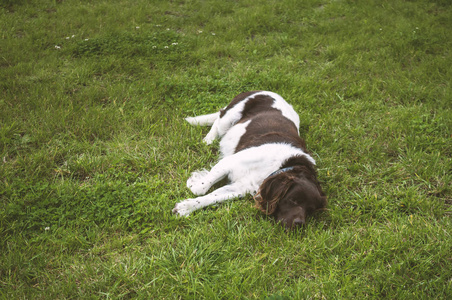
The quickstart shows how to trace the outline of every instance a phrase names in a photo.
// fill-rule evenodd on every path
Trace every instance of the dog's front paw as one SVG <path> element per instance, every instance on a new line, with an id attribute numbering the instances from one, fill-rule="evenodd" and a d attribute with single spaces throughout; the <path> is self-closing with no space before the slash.
<path id="1" fill-rule="evenodd" d="M 187 199 L 178 203 L 177 203 L 172 211 L 173 213 L 179 215 L 177 216 L 182 216 L 186 217 L 193 211 L 197 209 L 193 206 L 193 199 Z"/>
<path id="2" fill-rule="evenodd" d="M 199 171 L 193 172 L 189 179 L 187 181 L 187 187 L 196 195 L 203 195 L 209 190 L 210 186 L 209 182 L 208 184 L 207 176 L 209 172 L 206 170 L 201 170 L 203 171 Z"/>

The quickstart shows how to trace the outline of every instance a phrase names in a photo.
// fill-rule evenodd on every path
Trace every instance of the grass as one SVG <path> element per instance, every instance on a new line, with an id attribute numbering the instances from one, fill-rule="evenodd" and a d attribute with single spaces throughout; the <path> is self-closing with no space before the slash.
<path id="1" fill-rule="evenodd" d="M 451 182 L 452 178 L 452 107 L 451 6 L 449 1 L 339 1 L 319 0 L 297 1 L 143 1 L 36 1 L 3 1 L 0 5 L 1 40 L 0 45 L 0 297 L 7 299 L 135 298 L 176 299 L 444 299 L 452 296 Z M 190 173 L 216 161 L 218 147 L 208 147 L 201 142 L 207 128 L 189 127 L 182 117 L 213 112 L 228 103 L 237 93 L 257 89 L 276 91 L 293 104 L 301 118 L 301 132 L 319 164 L 319 175 L 329 199 L 328 211 L 312 217 L 306 227 L 289 233 L 253 208 L 252 197 L 196 212 L 187 218 L 177 218 L 170 213 L 176 202 L 192 196 L 184 184 Z"/>

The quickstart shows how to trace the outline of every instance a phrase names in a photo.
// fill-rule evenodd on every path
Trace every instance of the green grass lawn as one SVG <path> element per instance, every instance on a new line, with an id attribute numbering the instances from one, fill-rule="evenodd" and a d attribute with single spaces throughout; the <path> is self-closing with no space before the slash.
<path id="1" fill-rule="evenodd" d="M 249 0 L 239 1 L 143 0 L 85 1 L 75 0 L 35 1 L 5 0 L 0 5 L 0 266 L 0 299 L 132 299 L 444 299 L 452 297 L 452 86 L 452 8 L 450 0 L 373 1 L 361 0 Z M 215 112 L 240 92 L 259 89 L 277 92 L 295 107 L 301 118 L 301 133 L 319 166 L 319 177 L 328 196 L 328 210 L 313 216 L 305 227 L 289 233 L 254 208 L 252 197 L 201 210 L 183 219 L 170 213 L 176 202 L 192 196 L 185 183 L 191 172 L 216 162 L 219 147 L 208 147 L 201 142 L 208 129 L 188 126 L 183 117 Z"/>

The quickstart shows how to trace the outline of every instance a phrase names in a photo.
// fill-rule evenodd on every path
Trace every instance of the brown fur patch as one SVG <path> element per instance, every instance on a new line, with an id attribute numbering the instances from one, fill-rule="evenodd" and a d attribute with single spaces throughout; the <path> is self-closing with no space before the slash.
<path id="1" fill-rule="evenodd" d="M 233 107 L 238 103 L 242 101 L 253 94 L 254 94 L 261 91 L 252 91 L 248 92 L 245 92 L 240 94 L 233 98 L 233 99 L 225 109 L 220 110 L 220 118 L 223 117 L 226 112 Z"/>

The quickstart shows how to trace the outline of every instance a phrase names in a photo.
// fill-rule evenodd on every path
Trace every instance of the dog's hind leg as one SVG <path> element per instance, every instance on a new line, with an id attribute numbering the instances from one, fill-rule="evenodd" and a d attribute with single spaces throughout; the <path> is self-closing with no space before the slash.
<path id="1" fill-rule="evenodd" d="M 203 140 L 206 144 L 210 145 L 218 136 L 219 138 L 218 125 L 220 121 L 220 118 L 217 118 L 212 125 L 211 129 L 210 130 Z"/>
<path id="2" fill-rule="evenodd" d="M 192 125 L 205 126 L 212 126 L 209 132 L 204 139 L 203 139 L 206 144 L 211 144 L 218 136 L 218 125 L 220 118 L 220 112 L 219 112 L 211 114 L 193 117 L 189 117 L 185 118 L 186 121 Z"/>
<path id="3" fill-rule="evenodd" d="M 189 117 L 185 118 L 186 121 L 192 125 L 205 126 L 209 126 L 213 125 L 216 120 L 220 117 L 220 112 L 216 112 L 216 113 L 204 115 L 193 117 Z"/>

